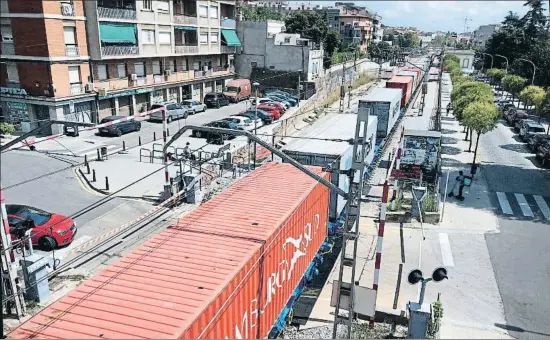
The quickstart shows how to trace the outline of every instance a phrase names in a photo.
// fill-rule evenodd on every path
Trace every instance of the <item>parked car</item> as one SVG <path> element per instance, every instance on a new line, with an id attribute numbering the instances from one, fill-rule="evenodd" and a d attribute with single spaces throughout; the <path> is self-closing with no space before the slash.
<path id="1" fill-rule="evenodd" d="M 202 125 L 206 127 L 211 127 L 228 128 L 239 129 L 237 125 L 234 123 L 226 121 L 215 121 L 204 124 Z M 206 138 L 208 139 L 212 137 L 212 132 L 201 131 L 197 130 L 192 130 L 191 134 L 193 137 L 200 138 Z M 234 138 L 236 136 L 230 136 L 228 135 L 224 137 L 225 140 Z M 214 137 L 212 138 L 216 139 L 217 138 L 219 134 L 214 133 Z"/>
<path id="2" fill-rule="evenodd" d="M 28 219 L 34 221 L 34 227 L 31 231 L 31 240 L 32 244 L 37 246 L 42 249 L 48 251 L 52 250 L 61 246 L 66 246 L 72 242 L 77 231 L 77 227 L 72 219 L 59 214 L 47 212 L 37 208 L 25 205 L 7 204 L 6 209 L 8 217 L 8 224 L 11 229 L 20 223 Z M 13 241 L 17 236 L 11 235 Z"/>
<path id="3" fill-rule="evenodd" d="M 260 105 L 256 107 L 259 109 L 265 111 L 270 114 L 273 115 L 274 119 L 275 120 L 276 120 L 280 119 L 281 115 L 278 109 L 274 107 L 270 106 L 263 104 L 265 105 Z"/>
<path id="4" fill-rule="evenodd" d="M 511 103 L 503 103 L 505 104 L 497 105 L 503 113 L 504 113 L 512 109 L 515 109 L 515 106 Z"/>
<path id="5" fill-rule="evenodd" d="M 230 116 L 232 117 L 228 117 L 221 119 L 224 121 L 229 121 L 234 123 L 240 128 L 244 130 L 250 130 L 254 128 L 252 121 L 252 120 L 246 117 L 240 116 Z"/>
<path id="6" fill-rule="evenodd" d="M 187 119 L 189 114 L 186 108 L 184 108 L 181 104 L 177 103 L 172 103 L 167 102 L 163 103 L 153 104 L 150 109 L 151 110 L 159 109 L 164 108 L 166 111 L 166 119 L 168 123 L 172 122 L 173 120 L 182 119 L 180 118 Z M 149 121 L 158 121 L 162 122 L 163 118 L 161 109 L 150 115 Z"/>
<path id="7" fill-rule="evenodd" d="M 545 142 L 550 141 L 550 135 L 544 134 L 533 134 L 528 137 L 527 143 L 531 151 L 536 152 L 540 144 Z"/>
<path id="8" fill-rule="evenodd" d="M 187 113 L 192 115 L 197 113 L 206 111 L 206 105 L 199 102 L 200 101 L 188 99 L 190 100 L 185 100 L 180 104 L 186 109 Z"/>
<path id="9" fill-rule="evenodd" d="M 134 120 L 129 120 L 101 128 L 98 129 L 99 134 L 106 134 L 120 136 L 124 133 L 135 131 L 139 131 L 141 128 L 141 122 Z M 103 118 L 99 123 L 102 124 L 110 122 L 124 118 L 124 116 L 111 116 Z"/>
<path id="10" fill-rule="evenodd" d="M 226 88 L 223 94 L 228 97 L 230 101 L 236 103 L 243 100 L 250 98 L 252 91 L 251 84 L 249 79 L 235 79 L 230 81 L 226 84 Z"/>
<path id="11" fill-rule="evenodd" d="M 206 137 L 207 143 L 218 144 L 223 144 L 225 140 L 234 139 L 236 136 L 228 134 L 210 132 Z M 215 127 L 222 128 L 226 129 L 241 130 L 241 128 L 231 121 L 225 120 L 218 121 L 212 122 L 210 126 Z"/>
<path id="12" fill-rule="evenodd" d="M 279 94 L 275 94 L 271 93 L 266 97 L 272 99 L 273 101 L 277 101 L 283 103 L 285 102 L 288 103 L 290 107 L 292 107 L 296 106 L 297 102 L 297 101 L 291 98 L 288 98 L 283 96 Z"/>
<path id="13" fill-rule="evenodd" d="M 297 102 L 299 100 L 298 96 L 295 95 L 287 92 L 286 91 L 276 90 L 267 90 L 264 92 L 268 95 L 265 96 L 269 97 L 269 94 L 273 94 L 281 96 L 285 98 L 289 98 L 292 99 Z"/>
<path id="14" fill-rule="evenodd" d="M 254 106 L 257 104 L 261 105 L 265 103 L 271 102 L 274 101 L 270 98 L 263 97 L 261 98 L 251 97 L 250 100 L 252 106 Z"/>
<path id="15" fill-rule="evenodd" d="M 550 141 L 545 141 L 538 146 L 536 154 L 536 158 L 540 159 L 543 166 L 546 166 L 550 161 Z"/>
<path id="16" fill-rule="evenodd" d="M 242 112 L 237 115 L 242 116 L 244 116 L 249 117 L 252 121 L 254 124 L 254 120 L 256 116 L 257 116 L 261 123 L 257 122 L 257 127 L 270 124 L 274 121 L 274 116 L 263 110 L 259 109 L 258 110 L 250 109 L 250 110 Z"/>
<path id="17" fill-rule="evenodd" d="M 260 105 L 262 106 L 266 106 L 271 107 L 277 109 L 280 115 L 283 115 L 286 111 L 286 110 L 285 106 L 278 102 L 267 102 Z"/>
<path id="18" fill-rule="evenodd" d="M 511 120 L 510 121 L 510 125 L 513 126 L 515 131 L 519 131 L 519 125 L 521 122 L 521 121 L 529 119 L 529 116 L 523 111 L 519 111 L 518 109 L 511 117 L 510 115 Z"/>
<path id="19" fill-rule="evenodd" d="M 203 102 L 210 108 L 210 107 L 214 107 L 219 108 L 223 106 L 229 105 L 229 98 L 224 95 L 223 93 L 217 92 L 213 92 L 211 93 L 207 93 L 204 98 Z"/>
<path id="20" fill-rule="evenodd" d="M 546 132 L 544 126 L 536 122 L 532 121 L 524 120 L 521 125 L 519 134 L 521 139 L 526 142 L 531 135 L 540 134 L 545 134 Z"/>

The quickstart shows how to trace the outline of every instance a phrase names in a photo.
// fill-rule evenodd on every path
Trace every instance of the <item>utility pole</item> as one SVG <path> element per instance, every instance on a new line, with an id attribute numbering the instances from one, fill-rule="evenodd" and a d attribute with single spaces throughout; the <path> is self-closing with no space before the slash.
<path id="1" fill-rule="evenodd" d="M 350 83 L 348 87 L 348 109 L 349 109 L 351 104 L 351 100 L 352 94 L 351 95 L 352 87 L 352 80 L 350 76 Z M 354 71 L 357 72 L 357 56 L 358 58 L 357 49 L 354 54 Z"/>
<path id="2" fill-rule="evenodd" d="M 1 206 L 0 230 L 2 246 L 2 252 L 1 256 L 2 268 L 1 280 L 3 296 L 7 296 L 9 295 L 13 296 L 13 300 L 19 321 L 25 313 L 25 302 L 21 295 L 17 282 L 17 276 L 12 257 L 14 253 L 12 249 L 11 238 L 9 231 L 8 217 L 5 205 L 4 191 L 0 183 L 0 208 Z M 6 291 L 6 286 L 4 282 L 5 275 L 7 278 L 10 292 Z M 6 306 L 6 312 L 10 312 L 12 310 L 7 305 L 11 301 L 7 301 Z M 2 312 L 4 315 L 4 306 L 2 306 Z"/>
<path id="3" fill-rule="evenodd" d="M 343 113 L 344 111 L 345 88 L 345 79 L 346 65 L 347 59 L 346 57 L 342 65 L 342 78 L 340 92 L 339 112 L 339 113 Z"/>
<path id="4" fill-rule="evenodd" d="M 298 73 L 298 88 L 297 86 L 298 100 L 297 107 L 299 107 L 300 102 L 301 98 L 300 95 L 302 94 L 300 93 L 301 87 L 301 74 L 302 70 L 299 70 Z"/>
<path id="5" fill-rule="evenodd" d="M 258 120 L 257 111 L 257 106 L 259 105 L 258 94 L 258 90 L 260 85 L 257 81 L 252 84 L 255 88 L 255 102 L 256 100 L 255 107 L 254 134 L 256 137 L 257 133 L 257 118 Z M 255 170 L 256 166 L 256 152 L 257 145 L 255 140 L 254 142 L 253 161 L 253 167 Z"/>
<path id="6" fill-rule="evenodd" d="M 359 227 L 360 207 L 364 181 L 363 180 L 365 168 L 365 153 L 367 145 L 371 142 L 367 140 L 367 134 L 370 109 L 366 107 L 366 102 L 360 101 L 358 105 L 358 109 L 356 129 L 353 148 L 353 157 L 351 167 L 347 174 L 350 182 L 349 191 L 345 210 L 346 212 L 343 229 L 342 244 L 338 282 L 338 288 L 334 319 L 333 334 L 332 338 L 336 340 L 339 319 L 342 319 L 339 315 L 342 296 L 349 296 L 348 316 L 346 321 L 348 330 L 348 338 L 351 338 L 352 324 L 355 314 L 354 310 L 355 303 L 354 299 L 355 293 L 355 277 L 357 253 L 359 238 Z M 343 279 L 344 269 L 346 266 L 351 268 L 351 280 L 346 284 Z M 346 248 L 348 241 L 353 242 L 353 252 L 352 257 L 346 256 Z M 355 176 L 356 172 L 359 172 L 359 176 Z"/>

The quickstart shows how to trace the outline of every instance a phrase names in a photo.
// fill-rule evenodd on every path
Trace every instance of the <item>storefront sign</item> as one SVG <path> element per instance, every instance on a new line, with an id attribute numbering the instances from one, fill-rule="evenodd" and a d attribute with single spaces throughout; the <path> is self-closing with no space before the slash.
<path id="1" fill-rule="evenodd" d="M 7 94 L 18 95 L 27 96 L 27 93 L 25 89 L 14 88 L 0 87 L 0 93 L 3 94 Z"/>
<path id="2" fill-rule="evenodd" d="M 118 97 L 127 96 L 137 94 L 148 93 L 154 90 L 150 87 L 147 88 L 142 88 L 134 90 L 129 90 L 118 92 L 110 92 L 103 96 L 98 96 L 100 100 L 104 99 L 108 99 Z"/>
<path id="3" fill-rule="evenodd" d="M 149 87 L 147 88 L 143 88 L 137 89 L 135 90 L 135 94 L 149 93 L 149 92 L 153 91 L 153 88 Z"/>
<path id="4" fill-rule="evenodd" d="M 8 109 L 13 110 L 20 110 L 27 111 L 27 105 L 26 103 L 14 102 L 7 102 L 7 105 Z"/>

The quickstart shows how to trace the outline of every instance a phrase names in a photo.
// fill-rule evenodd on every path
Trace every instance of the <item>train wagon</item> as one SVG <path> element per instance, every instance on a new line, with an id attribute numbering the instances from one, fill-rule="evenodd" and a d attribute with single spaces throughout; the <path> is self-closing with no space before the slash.
<path id="1" fill-rule="evenodd" d="M 417 82 L 416 86 L 417 86 L 422 82 L 424 73 L 423 71 L 417 68 L 407 68 L 403 70 L 406 71 L 415 72 L 417 75 Z"/>
<path id="2" fill-rule="evenodd" d="M 414 94 L 414 91 L 419 82 L 418 73 L 416 72 L 404 70 L 403 70 L 398 73 L 398 76 L 409 76 L 413 77 L 412 89 L 411 90 Z"/>
<path id="3" fill-rule="evenodd" d="M 118 339 L 163 339 L 172 338 L 204 339 L 266 338 L 274 324 L 326 237 L 328 218 L 329 189 L 289 164 L 269 163 L 260 167 L 137 248 L 22 324 L 7 337 L 13 339 L 40 338 L 81 339 L 85 338 Z M 311 170 L 328 180 L 330 176 L 319 167 L 310 167 Z"/>
<path id="4" fill-rule="evenodd" d="M 357 120 L 357 116 L 349 114 L 347 115 L 338 115 L 331 117 L 326 117 L 317 122 L 304 134 L 303 139 L 295 139 L 289 138 L 287 142 L 281 151 L 294 159 L 304 165 L 312 165 L 326 167 L 330 166 L 334 171 L 331 176 L 331 182 L 339 187 L 347 193 L 349 189 L 349 177 L 344 174 L 339 174 L 339 170 L 349 170 L 351 166 L 353 154 L 353 145 L 344 140 L 354 139 Z M 365 155 L 365 163 L 370 164 L 374 159 L 377 127 L 377 116 L 370 115 L 367 129 L 367 138 L 369 142 L 369 146 Z M 346 200 L 335 192 L 331 192 L 329 210 L 329 221 L 334 222 L 340 215 L 345 205 Z M 334 139 L 341 139 L 345 141 L 330 141 L 314 139 L 304 139 L 308 137 Z"/>
<path id="5" fill-rule="evenodd" d="M 387 66 L 382 69 L 381 76 L 382 79 L 390 79 L 397 74 L 397 67 L 393 66 Z"/>
<path id="6" fill-rule="evenodd" d="M 397 88 L 402 90 L 401 105 L 402 108 L 405 108 L 410 99 L 412 94 L 413 82 L 413 78 L 409 76 L 394 76 L 393 78 L 386 82 L 386 88 Z"/>
<path id="7" fill-rule="evenodd" d="M 395 88 L 376 88 L 361 100 L 359 102 L 359 107 L 365 107 L 370 108 L 371 112 L 370 115 L 377 116 L 377 138 L 386 138 L 399 118 L 401 108 L 400 104 L 402 96 L 402 90 Z M 406 77 L 411 79 L 411 77 Z"/>

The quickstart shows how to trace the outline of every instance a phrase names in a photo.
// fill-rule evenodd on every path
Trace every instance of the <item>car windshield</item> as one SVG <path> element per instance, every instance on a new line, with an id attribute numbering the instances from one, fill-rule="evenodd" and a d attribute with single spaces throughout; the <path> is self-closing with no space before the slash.
<path id="1" fill-rule="evenodd" d="M 246 124 L 250 124 L 252 122 L 251 119 L 245 119 L 244 122 Z"/>
<path id="2" fill-rule="evenodd" d="M 205 99 L 215 99 L 216 95 L 214 94 L 207 94 L 205 97 Z"/>
<path id="3" fill-rule="evenodd" d="M 225 118 L 222 120 L 226 121 L 236 123 L 240 122 L 240 120 L 235 118 Z"/>
<path id="4" fill-rule="evenodd" d="M 151 110 L 160 109 L 160 108 L 164 108 L 166 106 L 159 104 L 155 104 L 151 106 Z"/>
<path id="5" fill-rule="evenodd" d="M 31 218 L 34 222 L 36 226 L 39 226 L 44 224 L 48 222 L 51 218 L 52 214 L 49 213 L 41 210 L 28 207 L 16 213 L 16 216 L 24 220 Z"/>
<path id="6" fill-rule="evenodd" d="M 186 107 L 189 107 L 193 105 L 194 104 L 190 101 L 186 101 L 182 102 L 182 105 Z"/>
<path id="7" fill-rule="evenodd" d="M 545 131 L 544 127 L 530 127 L 529 130 L 530 132 L 537 133 L 544 133 Z"/>
<path id="8" fill-rule="evenodd" d="M 231 93 L 235 93 L 239 92 L 239 87 L 232 86 L 228 86 L 226 89 L 226 92 Z"/>

